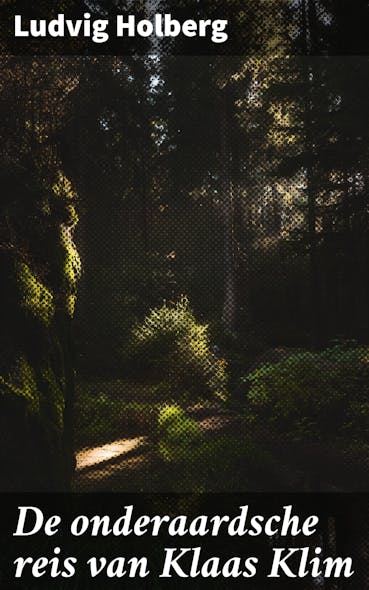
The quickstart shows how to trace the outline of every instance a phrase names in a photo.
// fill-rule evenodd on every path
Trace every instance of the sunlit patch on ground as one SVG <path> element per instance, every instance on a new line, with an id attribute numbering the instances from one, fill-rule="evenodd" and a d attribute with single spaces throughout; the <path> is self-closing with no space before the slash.
<path id="1" fill-rule="evenodd" d="M 100 446 L 81 450 L 76 455 L 76 470 L 81 471 L 85 469 L 91 468 L 96 465 L 121 458 L 135 450 L 145 443 L 146 437 L 137 437 L 135 438 L 130 438 L 122 439 Z"/>

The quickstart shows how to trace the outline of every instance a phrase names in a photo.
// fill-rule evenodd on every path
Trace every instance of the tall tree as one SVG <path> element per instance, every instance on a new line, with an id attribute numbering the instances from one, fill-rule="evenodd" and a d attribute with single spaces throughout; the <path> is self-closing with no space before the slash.
<path id="1" fill-rule="evenodd" d="M 50 60 L 3 58 L 1 104 L 3 112 L 13 113 L 2 125 L 13 127 L 2 147 L 1 162 L 2 193 L 1 206 L 1 266 L 4 279 L 1 286 L 2 352 L 0 386 L 1 420 L 5 441 L 1 449 L 1 466 L 4 488 L 21 490 L 38 489 L 56 490 L 68 488 L 73 468 L 73 442 L 71 438 L 71 406 L 73 399 L 74 380 L 71 321 L 74 311 L 77 283 L 80 271 L 80 262 L 73 240 L 73 232 L 78 219 L 75 208 L 76 196 L 71 184 L 64 174 L 56 146 L 55 135 L 66 112 L 70 94 L 78 82 L 74 64 Z"/>

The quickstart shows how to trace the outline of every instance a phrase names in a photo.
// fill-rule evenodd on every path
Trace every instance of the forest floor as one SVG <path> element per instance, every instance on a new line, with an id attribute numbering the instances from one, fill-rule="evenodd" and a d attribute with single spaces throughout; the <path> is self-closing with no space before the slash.
<path id="1" fill-rule="evenodd" d="M 242 413 L 213 405 L 202 404 L 186 407 L 186 415 L 196 423 L 201 434 L 201 443 L 209 448 L 208 454 L 202 463 L 191 462 L 191 456 L 199 450 L 195 447 L 186 447 L 187 442 L 180 431 L 174 444 L 184 448 L 186 452 L 177 459 L 166 461 L 160 452 L 155 433 L 157 410 L 164 403 L 151 394 L 147 386 L 131 384 L 114 383 L 110 384 L 92 384 L 86 394 L 86 384 L 80 398 L 80 422 L 77 426 L 75 490 L 88 492 L 99 491 L 157 492 L 205 490 L 218 491 L 357 491 L 369 488 L 369 449 L 353 447 L 351 441 L 331 442 L 290 442 L 276 438 L 271 432 L 255 431 Z M 87 394 L 91 400 L 91 387 L 94 394 L 92 403 L 86 406 Z M 135 392 L 134 402 L 128 392 Z"/>
<path id="2" fill-rule="evenodd" d="M 115 440 L 107 443 L 80 449 L 76 454 L 76 472 L 74 484 L 77 491 L 120 491 L 124 490 L 135 491 L 151 491 L 151 485 L 156 483 L 150 475 L 159 467 L 157 454 L 153 448 L 150 434 L 143 436 L 133 436 Z M 205 436 L 211 437 L 219 433 L 224 433 L 236 429 L 240 429 L 240 417 L 234 414 L 228 414 L 215 408 L 196 406 L 187 408 L 188 414 L 195 420 Z"/>

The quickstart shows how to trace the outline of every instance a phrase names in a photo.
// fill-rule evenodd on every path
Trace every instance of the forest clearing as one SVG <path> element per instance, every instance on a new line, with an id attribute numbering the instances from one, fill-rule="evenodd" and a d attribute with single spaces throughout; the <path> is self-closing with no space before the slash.
<path id="1" fill-rule="evenodd" d="M 0 315 L 0 589 L 106 590 L 123 578 L 139 590 L 175 587 L 221 590 L 249 585 L 251 590 L 365 590 L 369 588 L 369 20 L 369 0 L 177 0 L 61 0 L 57 11 L 48 0 L 0 2 Z M 130 508 L 138 519 L 135 533 L 125 540 Z M 160 529 L 157 535 L 143 530 L 152 523 Z M 209 522 L 220 530 L 207 534 Z"/>
<path id="2" fill-rule="evenodd" d="M 217 490 L 363 491 L 369 486 L 369 299 L 368 148 L 369 62 L 365 52 L 339 54 L 340 40 L 353 25 L 344 6 L 328 1 L 266 2 L 268 18 L 257 24 L 253 2 L 234 5 L 245 39 L 266 51 L 193 56 L 185 38 L 182 52 L 159 50 L 155 40 L 147 38 L 146 52 L 129 55 L 4 55 L 0 89 L 2 156 L 0 175 L 3 190 L 0 259 L 3 271 L 1 389 L 3 444 L 0 451 L 5 490 Z M 91 17 L 79 22 L 87 36 L 97 15 L 91 8 Z M 365 45 L 366 34 L 359 26 L 352 39 Z M 207 16 L 210 24 L 217 21 L 214 6 Z M 365 6 L 355 12 L 365 21 Z M 205 17 L 198 6 L 197 23 Z"/>

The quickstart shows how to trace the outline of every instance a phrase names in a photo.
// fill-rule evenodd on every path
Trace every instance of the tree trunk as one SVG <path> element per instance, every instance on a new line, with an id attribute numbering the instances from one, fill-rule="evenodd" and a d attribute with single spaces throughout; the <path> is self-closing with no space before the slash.
<path id="1" fill-rule="evenodd" d="M 224 86 L 221 90 L 220 119 L 220 139 L 221 177 L 221 208 L 223 224 L 223 234 L 224 288 L 222 318 L 223 327 L 226 334 L 230 336 L 235 336 L 236 328 L 236 314 L 237 300 L 234 243 L 234 199 L 233 162 L 230 136 L 233 122 L 232 111 L 232 96 L 227 76 L 226 58 L 222 58 L 222 74 Z"/>
<path id="2" fill-rule="evenodd" d="M 310 310 L 311 332 L 311 346 L 313 349 L 318 347 L 320 340 L 320 308 L 319 293 L 317 247 L 316 216 L 316 158 L 312 126 L 313 120 L 314 98 L 314 88 L 316 84 L 316 71 L 307 60 L 312 53 L 313 45 L 312 35 L 315 15 L 311 0 L 304 0 L 302 14 L 302 27 L 305 44 L 306 56 L 303 63 L 303 78 L 306 86 L 305 105 L 305 118 L 304 122 L 305 130 L 306 170 L 306 188 L 308 208 L 307 213 L 307 227 L 309 250 L 310 274 Z"/>

